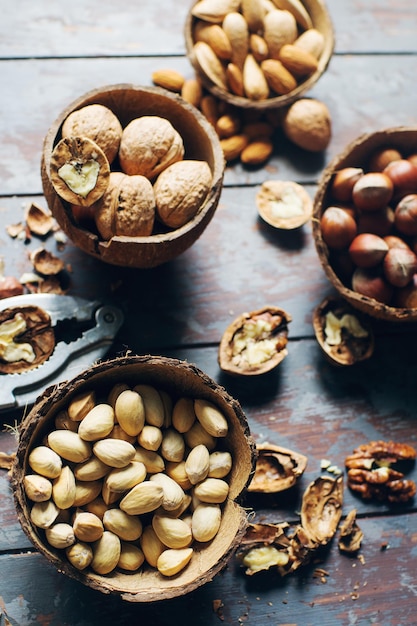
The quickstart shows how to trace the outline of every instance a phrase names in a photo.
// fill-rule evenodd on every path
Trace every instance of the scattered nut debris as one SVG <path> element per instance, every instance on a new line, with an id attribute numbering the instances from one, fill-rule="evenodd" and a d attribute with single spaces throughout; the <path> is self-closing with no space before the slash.
<path id="1" fill-rule="evenodd" d="M 372 441 L 358 447 L 345 460 L 345 464 L 348 470 L 347 475 L 347 483 L 350 489 L 366 500 L 375 499 L 381 501 L 387 501 L 391 503 L 406 503 L 416 494 L 416 483 L 412 480 L 406 479 L 403 472 L 393 468 L 392 465 L 414 463 L 416 458 L 416 450 L 408 444 L 389 441 Z"/>
<path id="2" fill-rule="evenodd" d="M 16 453 L 8 454 L 0 451 L 0 469 L 12 470 L 11 469 L 13 465 L 14 461 L 16 457 Z"/>
<path id="3" fill-rule="evenodd" d="M 32 202 L 26 209 L 25 216 L 26 223 L 31 233 L 40 236 L 44 236 L 50 233 L 54 227 L 55 221 L 50 210 Z"/>
<path id="4" fill-rule="evenodd" d="M 341 552 L 352 554 L 357 552 L 360 548 L 363 537 L 363 533 L 356 522 L 356 509 L 352 509 L 346 517 L 345 521 L 341 525 L 338 546 Z"/>
<path id="5" fill-rule="evenodd" d="M 247 488 L 248 492 L 269 493 L 274 493 L 286 490 L 292 487 L 303 473 L 307 464 L 307 457 L 301 454 L 285 448 L 268 443 L 257 444 L 258 459 L 257 458 L 254 476 Z"/>
<path id="6" fill-rule="evenodd" d="M 49 251 L 42 247 L 35 250 L 31 252 L 30 258 L 33 264 L 35 271 L 45 276 L 56 275 L 64 269 L 64 264 L 63 260 L 57 257 Z"/>
<path id="7" fill-rule="evenodd" d="M 221 599 L 215 599 L 212 604 L 213 606 L 213 611 L 216 613 L 220 620 L 224 621 L 223 609 L 224 605 Z"/>

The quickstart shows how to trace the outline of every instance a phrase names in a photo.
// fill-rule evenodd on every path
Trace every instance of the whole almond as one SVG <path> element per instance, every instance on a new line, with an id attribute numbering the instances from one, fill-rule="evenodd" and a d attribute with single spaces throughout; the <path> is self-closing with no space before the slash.
<path id="1" fill-rule="evenodd" d="M 148 473 L 155 473 L 164 471 L 165 465 L 164 460 L 160 454 L 154 451 L 147 450 L 139 446 L 136 450 L 135 455 L 133 461 L 135 461 L 143 463 Z"/>
<path id="2" fill-rule="evenodd" d="M 194 409 L 198 420 L 202 426 L 208 433 L 214 437 L 225 437 L 228 433 L 228 423 L 223 413 L 216 405 L 209 401 L 204 399 L 195 399 L 194 404 Z"/>
<path id="3" fill-rule="evenodd" d="M 300 0 L 273 0 L 274 4 L 280 9 L 289 11 L 295 18 L 297 22 L 301 27 L 303 29 L 307 29 L 312 28 L 312 21 L 310 16 L 308 12 L 305 7 Z"/>
<path id="4" fill-rule="evenodd" d="M 102 520 L 96 515 L 90 512 L 85 511 L 81 511 L 75 515 L 73 525 L 74 533 L 78 540 L 84 542 L 92 542 L 96 541 L 102 537 L 104 530 Z"/>
<path id="5" fill-rule="evenodd" d="M 151 385 L 139 384 L 134 387 L 134 391 L 138 393 L 141 397 L 145 408 L 145 420 L 147 424 L 157 427 L 161 427 L 164 425 L 165 415 L 165 409 L 162 397 L 158 390 Z"/>
<path id="6" fill-rule="evenodd" d="M 109 530 L 115 534 L 121 539 L 127 541 L 136 541 L 142 535 L 142 523 L 139 517 L 134 515 L 130 515 L 118 508 L 110 508 L 104 513 L 103 520 L 103 525 L 106 530 Z"/>
<path id="7" fill-rule="evenodd" d="M 181 95 L 184 100 L 199 109 L 201 102 L 203 92 L 201 84 L 197 79 L 190 78 L 185 80 L 181 91 Z"/>
<path id="8" fill-rule="evenodd" d="M 173 428 L 169 428 L 164 431 L 162 442 L 160 449 L 160 453 L 165 460 L 177 462 L 182 460 L 184 456 L 185 448 L 185 442 L 183 436 L 174 429 Z"/>
<path id="9" fill-rule="evenodd" d="M 55 521 L 59 514 L 59 509 L 52 500 L 49 500 L 44 502 L 35 502 L 31 509 L 30 514 L 30 519 L 33 524 L 38 527 L 45 529 L 50 527 Z"/>
<path id="10" fill-rule="evenodd" d="M 143 563 L 145 559 L 143 552 L 140 548 L 133 544 L 128 543 L 124 541 L 121 541 L 121 552 L 117 566 L 119 568 L 128 571 L 136 571 L 140 568 Z"/>
<path id="11" fill-rule="evenodd" d="M 149 565 L 156 568 L 157 566 L 157 562 L 159 557 L 166 548 L 160 540 L 156 534 L 152 526 L 148 524 L 143 530 L 142 534 L 140 538 L 140 545 L 144 554 L 146 560 Z"/>
<path id="12" fill-rule="evenodd" d="M 93 456 L 83 463 L 78 464 L 74 467 L 74 471 L 75 477 L 79 480 L 86 480 L 88 481 L 97 480 L 103 477 L 110 472 L 111 468 L 100 460 L 97 457 Z"/>
<path id="13" fill-rule="evenodd" d="M 94 454 L 102 461 L 111 467 L 121 468 L 129 464 L 134 458 L 136 451 L 134 446 L 128 442 L 123 440 L 107 438 L 96 442 L 93 446 Z"/>
<path id="14" fill-rule="evenodd" d="M 266 80 L 272 91 L 280 95 L 288 94 L 297 87 L 297 80 L 279 60 L 275 59 L 267 59 L 261 63 L 261 68 L 264 74 Z"/>
<path id="15" fill-rule="evenodd" d="M 47 438 L 48 444 L 52 450 L 59 454 L 62 458 L 75 463 L 80 463 L 86 460 L 90 457 L 92 452 L 90 444 L 82 439 L 77 433 L 67 430 L 57 430 L 50 433 Z"/>
<path id="16" fill-rule="evenodd" d="M 178 462 L 168 462 L 166 465 L 166 474 L 170 477 L 184 490 L 190 489 L 192 485 L 189 479 L 185 469 L 185 460 Z"/>
<path id="17" fill-rule="evenodd" d="M 226 68 L 226 75 L 229 88 L 232 93 L 238 96 L 244 97 L 243 73 L 241 69 L 237 65 L 233 63 L 229 63 Z"/>
<path id="18" fill-rule="evenodd" d="M 231 61 L 240 68 L 242 69 L 249 50 L 249 32 L 248 25 L 243 15 L 238 12 L 230 12 L 225 17 L 222 24 L 223 29 L 229 40 L 231 45 L 232 51 Z"/>
<path id="19" fill-rule="evenodd" d="M 319 59 L 324 49 L 325 41 L 323 34 L 315 28 L 310 28 L 302 33 L 294 42 L 293 44 L 311 54 L 317 59 Z"/>
<path id="20" fill-rule="evenodd" d="M 227 89 L 227 79 L 225 69 L 220 60 L 210 46 L 206 43 L 202 41 L 197 41 L 193 47 L 193 54 L 201 70 L 212 83 L 223 89 Z"/>
<path id="21" fill-rule="evenodd" d="M 213 478 L 207 478 L 195 486 L 194 493 L 197 498 L 203 502 L 208 503 L 215 503 L 220 504 L 226 500 L 229 490 L 229 486 L 227 482 L 221 479 Z"/>
<path id="22" fill-rule="evenodd" d="M 83 542 L 76 542 L 71 546 L 66 549 L 66 556 L 68 560 L 75 568 L 79 570 L 83 570 L 87 568 L 90 564 L 93 558 L 93 551 L 91 546 Z"/>
<path id="23" fill-rule="evenodd" d="M 188 455 L 185 462 L 185 470 L 190 481 L 194 485 L 207 477 L 210 463 L 209 458 L 210 458 L 210 454 L 206 446 L 205 447 L 202 443 L 191 450 Z"/>
<path id="24" fill-rule="evenodd" d="M 132 461 L 122 468 L 115 468 L 111 470 L 105 478 L 104 483 L 109 490 L 119 494 L 127 491 L 145 480 L 147 472 L 144 462 Z"/>
<path id="25" fill-rule="evenodd" d="M 163 489 L 161 486 L 149 481 L 144 481 L 131 489 L 120 502 L 120 508 L 127 513 L 131 515 L 139 515 L 156 510 L 162 503 L 164 495 Z"/>
<path id="26" fill-rule="evenodd" d="M 163 544 L 170 548 L 177 549 L 187 547 L 189 546 L 192 540 L 192 534 L 190 528 L 183 520 L 166 516 L 158 515 L 154 515 L 152 519 L 152 526 L 157 536 Z"/>
<path id="27" fill-rule="evenodd" d="M 262 1 L 263 0 L 241 0 L 241 11 L 248 25 L 249 31 L 252 33 L 256 33 L 262 30 L 263 26 L 263 20 L 266 10 Z"/>
<path id="28" fill-rule="evenodd" d="M 235 115 L 229 114 L 224 114 L 218 118 L 216 125 L 216 131 L 219 137 L 222 138 L 230 137 L 236 134 L 240 131 L 241 122 L 239 117 Z"/>
<path id="29" fill-rule="evenodd" d="M 268 58 L 269 54 L 268 45 L 263 37 L 256 33 L 252 33 L 250 36 L 249 43 L 250 50 L 254 57 L 259 64 L 264 59 Z"/>
<path id="30" fill-rule="evenodd" d="M 279 59 L 289 72 L 295 76 L 301 78 L 309 75 L 318 69 L 318 62 L 315 56 L 308 52 L 292 44 L 287 44 L 281 47 L 279 54 Z"/>
<path id="31" fill-rule="evenodd" d="M 211 452 L 216 446 L 216 438 L 209 434 L 202 426 L 199 421 L 195 421 L 197 422 L 184 434 L 184 438 L 186 443 L 189 448 L 193 448 L 200 444 L 205 445 Z M 222 141 L 227 142 L 234 138 L 228 139 Z M 245 146 L 247 142 L 247 138 L 243 138 L 245 139 Z"/>
<path id="32" fill-rule="evenodd" d="M 160 69 L 152 72 L 152 80 L 154 84 L 170 91 L 180 93 L 184 83 L 185 77 L 181 73 L 176 71 L 172 69 Z"/>
<path id="33" fill-rule="evenodd" d="M 219 116 L 219 111 L 218 100 L 212 94 L 207 94 L 202 97 L 201 101 L 200 106 L 201 111 L 210 123 L 211 123 L 214 127 Z"/>
<path id="34" fill-rule="evenodd" d="M 194 37 L 195 41 L 202 41 L 208 44 L 219 58 L 223 60 L 230 60 L 232 57 L 232 47 L 229 39 L 222 27 L 218 24 L 208 24 L 204 22 L 197 22 L 194 31 Z"/>
<path id="35" fill-rule="evenodd" d="M 162 441 L 162 430 L 157 427 L 149 425 L 145 425 L 141 431 L 138 436 L 138 441 L 141 446 L 146 449 L 156 451 L 158 450 Z"/>
<path id="36" fill-rule="evenodd" d="M 261 137 L 270 137 L 274 134 L 274 129 L 273 125 L 266 121 L 256 121 L 247 123 L 242 127 L 242 132 L 251 140 L 255 140 Z"/>
<path id="37" fill-rule="evenodd" d="M 143 400 L 140 394 L 134 390 L 125 390 L 120 393 L 116 399 L 114 411 L 116 419 L 125 432 L 129 435 L 136 436 L 139 434 L 143 427 L 145 422 L 145 408 Z"/>
<path id="38" fill-rule="evenodd" d="M 266 138 L 261 138 L 251 141 L 243 151 L 240 156 L 241 162 L 247 165 L 259 165 L 266 162 L 270 157 L 273 151 L 274 145 L 270 138 L 264 137 Z"/>
<path id="39" fill-rule="evenodd" d="M 27 474 L 24 478 L 24 488 L 26 495 L 31 501 L 36 502 L 40 502 L 49 500 L 51 496 L 52 492 L 52 484 L 50 480 L 43 476 L 36 474 Z"/>
<path id="40" fill-rule="evenodd" d="M 287 11 L 277 9 L 266 14 L 264 18 L 264 33 L 263 35 L 268 47 L 270 58 L 278 58 L 279 52 L 282 46 L 289 43 L 293 43 L 296 39 L 298 35 L 297 24 L 293 15 Z"/>
<path id="41" fill-rule="evenodd" d="M 56 548 L 63 549 L 67 548 L 75 543 L 75 537 L 73 529 L 71 525 L 66 523 L 57 523 L 49 528 L 45 529 L 45 535 L 47 540 L 49 544 Z"/>
<path id="42" fill-rule="evenodd" d="M 183 548 L 181 549 L 172 549 L 164 550 L 157 560 L 156 567 L 161 574 L 167 576 L 173 576 L 181 571 L 190 561 L 193 555 L 193 548 Z"/>
<path id="43" fill-rule="evenodd" d="M 62 460 L 60 456 L 50 448 L 46 446 L 36 446 L 30 453 L 28 459 L 29 465 L 33 471 L 47 478 L 56 478 L 61 473 L 62 467 Z"/>
<path id="44" fill-rule="evenodd" d="M 172 425 L 178 432 L 183 433 L 189 430 L 195 421 L 196 417 L 194 411 L 193 401 L 192 398 L 184 397 L 178 399 L 174 405 L 172 413 Z"/>
<path id="45" fill-rule="evenodd" d="M 77 507 L 81 507 L 96 499 L 100 495 L 102 486 L 100 481 L 76 481 L 76 488 L 74 501 L 73 506 Z"/>
<path id="46" fill-rule="evenodd" d="M 69 466 L 65 466 L 62 470 L 60 476 L 53 481 L 52 492 L 52 498 L 59 509 L 66 509 L 72 507 L 75 500 L 76 492 L 76 483 L 74 474 Z"/>
<path id="47" fill-rule="evenodd" d="M 252 54 L 248 54 L 246 57 L 243 68 L 243 78 L 244 92 L 249 99 L 257 101 L 267 99 L 269 95 L 269 86 L 261 67 L 255 59 Z"/>
<path id="48" fill-rule="evenodd" d="M 231 470 L 232 466 L 232 457 L 230 452 L 224 451 L 215 451 L 210 454 L 209 461 L 209 469 L 208 476 L 216 478 L 223 478 L 228 475 Z"/>
<path id="49" fill-rule="evenodd" d="M 67 410 L 69 418 L 74 421 L 81 421 L 85 416 L 96 404 L 95 399 L 95 391 L 86 391 L 76 396 L 69 404 Z"/>
<path id="50" fill-rule="evenodd" d="M 114 409 L 108 404 L 101 403 L 97 405 L 88 412 L 79 425 L 78 432 L 79 436 L 86 441 L 94 441 L 106 437 L 111 431 L 114 425 Z"/>
<path id="51" fill-rule="evenodd" d="M 116 566 L 119 560 L 121 551 L 121 546 L 120 539 L 113 533 L 109 531 L 105 531 L 100 539 L 93 544 L 93 557 L 91 564 L 92 569 L 97 573 L 102 575 L 110 573 Z"/>
<path id="52" fill-rule="evenodd" d="M 240 5 L 240 0 L 201 0 L 192 7 L 191 12 L 193 16 L 207 22 L 216 23 L 221 23 L 227 14 L 232 11 L 237 11 Z"/>
<path id="53" fill-rule="evenodd" d="M 219 504 L 204 504 L 204 503 L 197 506 L 192 515 L 191 526 L 193 537 L 196 541 L 203 542 L 211 541 L 214 538 L 218 531 L 221 523 L 221 510 Z"/>
<path id="54" fill-rule="evenodd" d="M 162 473 L 158 473 L 151 476 L 149 480 L 154 483 L 161 486 L 163 490 L 163 499 L 161 505 L 166 511 L 174 511 L 180 507 L 185 497 L 185 493 L 179 484 L 175 482 L 175 480 L 166 474 Z"/>

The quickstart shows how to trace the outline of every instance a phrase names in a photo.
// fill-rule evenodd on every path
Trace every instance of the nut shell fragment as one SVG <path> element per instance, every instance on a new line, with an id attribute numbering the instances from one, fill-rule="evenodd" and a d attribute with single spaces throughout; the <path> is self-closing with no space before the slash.
<path id="1" fill-rule="evenodd" d="M 265 373 L 276 367 L 288 354 L 287 348 L 288 324 L 292 319 L 288 313 L 278 307 L 266 306 L 261 309 L 248 313 L 244 313 L 237 317 L 228 327 L 222 337 L 219 348 L 218 357 L 220 368 L 224 371 L 234 375 L 257 375 Z"/>
<path id="2" fill-rule="evenodd" d="M 301 523 L 303 528 L 311 539 L 320 545 L 324 545 L 329 542 L 336 532 L 342 514 L 343 496 L 343 477 L 341 476 L 335 479 L 325 476 L 321 476 L 308 486 L 304 494 L 303 499 L 301 513 Z"/>
<path id="3" fill-rule="evenodd" d="M 344 300 L 336 298 L 326 298 L 316 308 L 313 315 L 313 325 L 317 341 L 328 360 L 332 363 L 337 365 L 348 366 L 367 359 L 372 356 L 374 349 L 374 333 L 370 321 L 360 312 L 354 309 Z"/>
<path id="4" fill-rule="evenodd" d="M 52 185 L 59 196 L 71 204 L 82 206 L 90 206 L 102 196 L 108 185 L 110 172 L 110 166 L 106 156 L 99 146 L 93 141 L 85 137 L 72 136 L 60 140 L 53 150 L 50 161 L 50 173 Z"/>
<path id="5" fill-rule="evenodd" d="M 363 537 L 363 533 L 356 522 L 356 509 L 352 509 L 346 517 L 345 521 L 341 524 L 338 545 L 340 551 L 346 553 L 351 554 L 357 552 L 360 548 Z"/>
<path id="6" fill-rule="evenodd" d="M 297 228 L 306 223 L 311 217 L 313 209 L 313 203 L 311 198 L 302 186 L 292 181 L 288 181 L 270 180 L 263 183 L 256 197 L 256 202 L 259 213 L 263 220 L 273 227 L 281 229 L 289 230 Z"/>
<path id="7" fill-rule="evenodd" d="M 286 490 L 295 485 L 298 479 L 303 473 L 307 464 L 307 457 L 301 454 L 286 448 L 267 443 L 257 444 L 258 457 L 256 463 L 255 472 L 251 482 L 246 489 L 251 492 L 268 493 L 274 493 Z"/>
<path id="8" fill-rule="evenodd" d="M 0 340 L 0 373 L 6 374 L 13 373 L 19 373 L 37 367 L 46 361 L 52 353 L 55 347 L 55 336 L 51 324 L 51 320 L 47 312 L 40 308 L 35 306 L 25 306 L 23 307 L 11 307 L 0 312 L 0 329 L 4 323 L 8 324 L 13 322 L 13 320 L 21 320 L 22 331 L 12 339 L 12 340 L 19 352 L 19 346 L 31 346 L 31 360 L 25 360 L 25 358 L 13 358 L 17 360 L 6 360 L 2 354 L 2 343 Z"/>

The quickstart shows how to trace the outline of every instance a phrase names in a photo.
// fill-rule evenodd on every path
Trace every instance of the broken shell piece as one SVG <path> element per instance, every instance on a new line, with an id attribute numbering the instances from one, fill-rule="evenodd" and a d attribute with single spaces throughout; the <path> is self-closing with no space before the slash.
<path id="1" fill-rule="evenodd" d="M 278 524 L 261 524 L 257 523 L 249 525 L 242 540 L 240 548 L 237 553 L 237 558 L 245 568 L 245 574 L 250 576 L 259 572 L 271 569 L 276 567 L 281 575 L 285 575 L 290 559 L 289 552 L 290 540 L 286 534 L 289 526 L 286 522 Z"/>
<path id="2" fill-rule="evenodd" d="M 256 202 L 259 213 L 263 220 L 273 227 L 281 229 L 289 230 L 297 228 L 303 225 L 311 218 L 313 209 L 313 203 L 311 198 L 302 186 L 292 181 L 285 181 L 271 180 L 263 183 L 256 197 Z"/>
<path id="3" fill-rule="evenodd" d="M 54 228 L 55 221 L 50 210 L 35 203 L 32 203 L 27 206 L 25 213 L 25 221 L 31 233 L 40 236 L 45 236 Z"/>
<path id="4" fill-rule="evenodd" d="M 351 554 L 357 552 L 360 548 L 363 537 L 363 533 L 356 522 L 356 509 L 352 509 L 348 514 L 340 529 L 338 546 L 340 551 L 342 552 Z"/>
<path id="5" fill-rule="evenodd" d="M 307 464 L 307 457 L 303 455 L 288 449 L 268 443 L 265 443 L 256 445 L 258 454 L 254 475 L 247 489 L 251 492 L 268 493 L 274 493 L 286 490 L 294 486 L 298 479 L 303 473 Z"/>
<path id="6" fill-rule="evenodd" d="M 327 476 L 321 476 L 311 483 L 307 488 L 303 496 L 301 512 L 301 525 L 309 537 L 319 545 L 326 545 L 334 535 L 337 529 L 342 514 L 343 496 L 343 477 L 341 476 L 335 479 Z"/>
<path id="7" fill-rule="evenodd" d="M 85 137 L 67 137 L 60 140 L 53 150 L 50 161 L 50 172 L 52 185 L 59 196 L 71 204 L 89 206 L 101 198 L 108 186 L 110 171 L 109 163 L 104 153 L 95 142 Z"/>
<path id="8" fill-rule="evenodd" d="M 374 335 L 371 323 L 362 313 L 353 308 L 344 300 L 336 298 L 326 298 L 315 310 L 313 314 L 313 325 L 317 341 L 328 360 L 334 364 L 347 366 L 370 358 L 374 350 Z"/>
<path id="9" fill-rule="evenodd" d="M 290 315 L 282 309 L 271 306 L 266 306 L 261 309 L 248 313 L 244 313 L 237 317 L 228 327 L 222 337 L 219 348 L 218 357 L 219 366 L 224 371 L 234 375 L 257 375 L 265 373 L 276 367 L 288 354 L 287 348 L 288 324 L 292 319 Z"/>
<path id="10" fill-rule="evenodd" d="M 55 338 L 49 315 L 41 308 L 34 306 L 25 306 L 23 307 L 11 307 L 0 312 L 0 372 L 5 374 L 22 372 L 37 367 L 49 358 L 55 348 Z"/>
<path id="11" fill-rule="evenodd" d="M 36 271 L 43 275 L 55 275 L 64 269 L 64 264 L 63 260 L 59 258 L 54 255 L 49 251 L 43 248 L 38 248 L 31 253 L 30 257 L 34 267 Z"/>

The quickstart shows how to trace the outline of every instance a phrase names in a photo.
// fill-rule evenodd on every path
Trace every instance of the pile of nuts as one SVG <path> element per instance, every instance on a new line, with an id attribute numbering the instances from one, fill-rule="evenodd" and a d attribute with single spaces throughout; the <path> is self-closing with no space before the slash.
<path id="1" fill-rule="evenodd" d="M 323 240 L 328 245 L 330 263 L 340 278 L 356 292 L 390 306 L 409 308 L 417 308 L 417 154 L 406 155 L 391 147 L 384 147 L 371 154 L 367 171 L 361 167 L 344 167 L 335 173 L 330 185 L 330 196 L 327 207 L 320 218 L 320 227 Z"/>
<path id="2" fill-rule="evenodd" d="M 92 103 L 70 113 L 62 125 L 62 138 L 54 148 L 51 157 L 51 181 L 57 194 L 71 205 L 72 214 L 76 222 L 95 226 L 102 239 L 106 241 L 115 236 L 144 237 L 152 235 L 157 227 L 170 230 L 179 228 L 191 220 L 199 210 L 210 189 L 213 176 L 207 161 L 184 159 L 185 148 L 182 137 L 169 120 L 157 115 L 146 115 L 133 119 L 123 128 L 115 114 L 106 106 Z"/>
<path id="3" fill-rule="evenodd" d="M 200 0 L 191 8 L 191 13 L 194 18 L 192 38 L 194 43 L 192 53 L 201 72 L 218 87 L 238 96 L 258 101 L 290 93 L 295 89 L 318 69 L 318 62 L 323 51 L 325 42 L 323 34 L 313 27 L 311 18 L 303 4 L 297 0 L 282 2 L 276 0 L 268 5 L 260 0 L 230 0 L 222 2 L 215 0 Z"/>
<path id="4" fill-rule="evenodd" d="M 221 443 L 228 434 L 228 423 L 224 415 L 213 403 L 200 398 L 181 397 L 175 400 L 164 391 L 148 384 L 138 384 L 133 387 L 118 382 L 104 398 L 89 390 L 78 394 L 55 417 L 55 429 L 47 434 L 41 444 L 31 450 L 28 457 L 29 471 L 24 478 L 24 489 L 30 504 L 30 520 L 38 529 L 42 529 L 49 544 L 54 548 L 64 550 L 68 560 L 76 569 L 83 570 L 89 567 L 98 574 L 107 574 L 117 568 L 123 571 L 137 571 L 146 564 L 164 576 L 172 576 L 185 568 L 194 555 L 193 542 L 208 543 L 217 535 L 222 519 L 222 505 L 228 497 L 229 487 L 227 479 L 232 467 L 232 455 Z"/>

